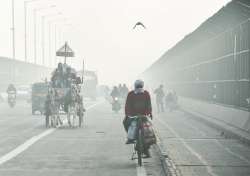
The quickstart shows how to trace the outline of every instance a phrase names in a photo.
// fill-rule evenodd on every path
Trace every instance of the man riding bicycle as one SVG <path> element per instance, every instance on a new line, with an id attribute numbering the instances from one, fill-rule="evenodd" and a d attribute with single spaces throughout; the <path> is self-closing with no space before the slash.
<path id="1" fill-rule="evenodd" d="M 125 109 L 125 118 L 123 122 L 125 129 L 127 132 L 131 122 L 130 123 L 129 117 L 141 115 L 148 116 L 150 116 L 152 120 L 152 111 L 151 100 L 150 95 L 148 91 L 144 90 L 144 82 L 141 80 L 136 80 L 134 84 L 134 90 L 129 92 L 126 100 Z M 144 154 L 147 156 L 145 157 L 150 157 L 149 148 L 151 146 L 144 146 Z M 128 144 L 132 143 L 135 141 L 127 139 L 129 140 L 125 143 Z"/>

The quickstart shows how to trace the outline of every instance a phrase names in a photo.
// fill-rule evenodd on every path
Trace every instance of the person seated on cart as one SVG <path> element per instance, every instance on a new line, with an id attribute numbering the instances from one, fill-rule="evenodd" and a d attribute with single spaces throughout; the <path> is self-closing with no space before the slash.
<path id="1" fill-rule="evenodd" d="M 54 87 L 62 88 L 63 86 L 63 74 L 64 76 L 63 70 L 62 63 L 58 63 L 58 67 L 56 69 L 52 74 L 52 78 L 51 79 L 53 88 Z"/>
<path id="2" fill-rule="evenodd" d="M 66 68 L 66 72 L 64 76 L 64 83 L 65 87 L 69 88 L 73 82 L 75 82 L 77 78 L 76 73 L 76 71 L 70 67 L 69 66 Z"/>

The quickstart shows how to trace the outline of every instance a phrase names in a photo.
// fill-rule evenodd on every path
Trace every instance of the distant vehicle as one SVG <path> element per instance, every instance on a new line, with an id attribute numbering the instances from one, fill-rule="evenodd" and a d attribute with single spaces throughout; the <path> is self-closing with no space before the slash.
<path id="1" fill-rule="evenodd" d="M 84 74 L 83 84 L 82 89 L 83 97 L 87 97 L 92 99 L 95 100 L 97 96 L 97 89 L 98 81 L 96 73 L 93 71 L 85 71 Z"/>
<path id="2" fill-rule="evenodd" d="M 22 86 L 18 86 L 17 89 L 17 99 L 26 100 L 28 101 L 30 98 L 31 89 L 29 85 L 20 85 Z"/>
<path id="3" fill-rule="evenodd" d="M 115 97 L 112 103 L 112 110 L 117 113 L 118 113 L 121 108 L 121 106 L 120 99 L 117 97 Z"/>
<path id="4" fill-rule="evenodd" d="M 45 109 L 44 108 L 46 98 L 48 90 L 48 85 L 45 83 L 36 83 L 32 85 L 32 94 L 31 98 L 32 104 L 32 114 L 35 114 L 36 111 L 38 111 L 42 114 L 44 114 Z"/>

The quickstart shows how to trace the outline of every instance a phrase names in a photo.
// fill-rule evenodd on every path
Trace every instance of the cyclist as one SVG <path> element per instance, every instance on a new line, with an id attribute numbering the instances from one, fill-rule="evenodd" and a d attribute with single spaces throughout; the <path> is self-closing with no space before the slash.
<path id="1" fill-rule="evenodd" d="M 134 116 L 141 115 L 150 116 L 152 120 L 152 111 L 151 100 L 150 95 L 148 91 L 144 90 L 144 82 L 141 80 L 136 80 L 134 84 L 134 90 L 129 92 L 126 100 L 125 109 L 125 118 L 123 122 L 125 130 L 128 131 L 128 128 L 131 122 L 131 120 L 129 123 L 129 117 Z M 146 158 L 150 157 L 150 155 L 149 150 L 150 146 L 144 146 L 144 153 Z M 128 144 L 135 142 L 133 141 L 132 141 L 128 139 L 129 140 L 125 143 Z"/>

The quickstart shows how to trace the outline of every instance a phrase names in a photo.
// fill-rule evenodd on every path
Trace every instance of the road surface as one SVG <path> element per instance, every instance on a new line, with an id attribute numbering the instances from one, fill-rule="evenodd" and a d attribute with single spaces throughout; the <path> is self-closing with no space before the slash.
<path id="1" fill-rule="evenodd" d="M 142 168 L 138 167 L 135 161 L 130 160 L 132 153 L 132 145 L 125 145 L 126 135 L 123 129 L 122 124 L 123 112 L 117 114 L 112 112 L 110 104 L 102 100 L 84 102 L 87 109 L 88 109 L 84 119 L 84 126 L 81 128 L 70 129 L 67 124 L 59 128 L 46 129 L 44 125 L 44 118 L 39 115 L 31 115 L 31 110 L 30 105 L 25 102 L 18 102 L 14 109 L 9 108 L 4 102 L 0 104 L 0 174 L 2 176 L 44 176 L 80 176 L 84 175 L 89 176 L 151 176 L 162 176 L 163 172 L 159 157 L 154 149 L 151 150 L 152 158 L 144 160 L 144 164 Z M 178 111 L 179 112 L 164 113 L 154 116 L 154 125 L 169 156 L 177 167 L 177 172 L 184 176 L 204 176 L 208 175 L 217 176 L 250 176 L 250 148 L 233 139 L 226 139 L 220 132 L 201 123 L 195 120 L 185 113 Z"/>
<path id="2" fill-rule="evenodd" d="M 126 135 L 122 126 L 123 113 L 116 114 L 111 111 L 111 107 L 107 102 L 99 101 L 84 103 L 88 110 L 84 119 L 84 127 L 72 129 L 66 124 L 58 129 L 46 129 L 44 126 L 44 119 L 41 115 L 31 116 L 30 105 L 25 103 L 19 104 L 12 110 L 6 104 L 1 104 L 1 112 L 0 129 L 1 133 L 0 144 L 0 175 L 9 176 L 35 176 L 45 176 L 80 176 L 84 175 L 89 176 L 128 176 L 161 175 L 160 163 L 153 150 L 153 158 L 145 160 L 143 168 L 139 168 L 135 161 L 130 160 L 132 153 L 132 145 L 125 145 Z M 12 159 L 6 161 L 6 154 Z M 45 134 L 42 138 L 40 134 Z"/>
<path id="3" fill-rule="evenodd" d="M 175 165 L 179 174 L 186 176 L 250 176 L 250 147 L 243 144 L 236 139 L 227 138 L 223 131 L 216 130 L 199 121 L 191 115 L 181 111 L 176 111 L 174 112 L 168 112 L 159 114 L 155 120 L 155 124 L 162 140 L 165 150 Z"/>

